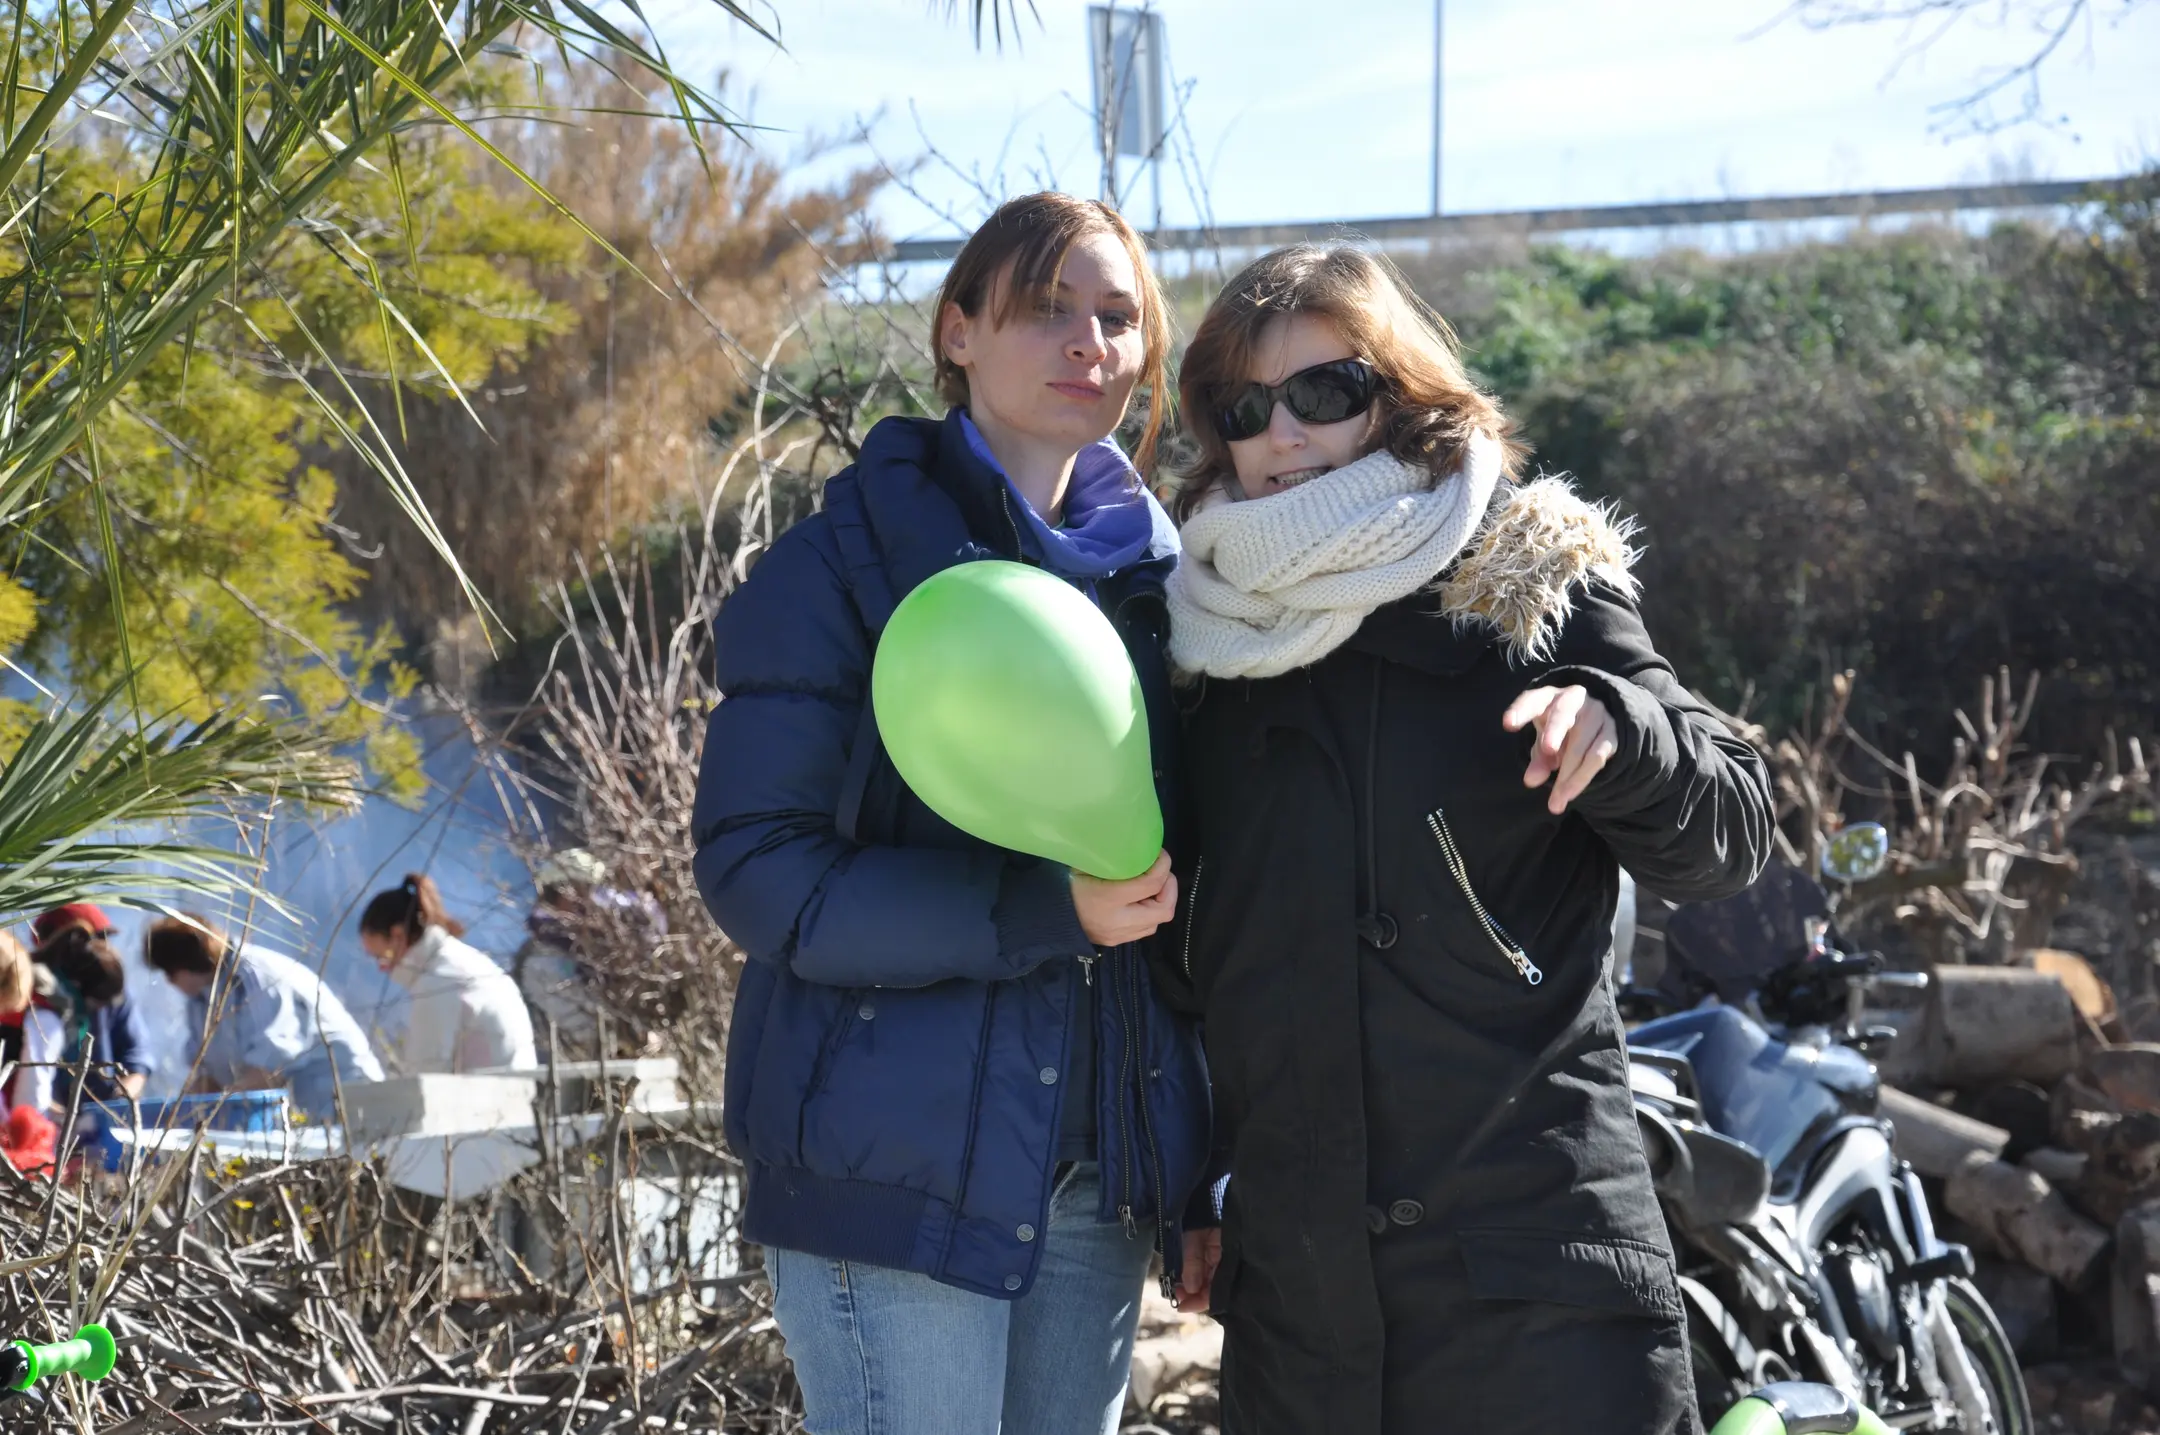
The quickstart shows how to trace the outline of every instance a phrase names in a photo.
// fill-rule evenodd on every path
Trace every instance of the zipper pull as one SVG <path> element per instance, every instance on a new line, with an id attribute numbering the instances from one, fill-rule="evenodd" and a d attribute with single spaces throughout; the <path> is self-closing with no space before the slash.
<path id="1" fill-rule="evenodd" d="M 1118 1206 L 1118 1212 L 1126 1235 L 1129 1240 L 1137 1236 L 1137 1225 L 1132 1207 L 1128 1204 Z"/>
<path id="2" fill-rule="evenodd" d="M 1508 958 L 1519 974 L 1528 985 L 1535 986 L 1541 984 L 1544 974 L 1520 947 L 1507 951 Z"/>
<path id="3" fill-rule="evenodd" d="M 1085 983 L 1091 988 L 1094 984 L 1094 965 L 1100 954 L 1092 952 L 1078 958 L 1083 970 Z"/>
<path id="4" fill-rule="evenodd" d="M 1179 1294 L 1177 1285 L 1165 1270 L 1160 1276 L 1160 1287 L 1161 1295 L 1175 1307 Z"/>

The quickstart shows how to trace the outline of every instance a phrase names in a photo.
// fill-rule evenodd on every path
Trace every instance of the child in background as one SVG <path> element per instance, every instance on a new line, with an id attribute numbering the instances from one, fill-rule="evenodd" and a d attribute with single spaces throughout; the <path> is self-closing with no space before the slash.
<path id="1" fill-rule="evenodd" d="M 554 852 L 535 874 L 537 898 L 526 919 L 527 937 L 513 957 L 512 975 L 536 1019 L 536 1038 L 543 1038 L 551 1022 L 559 1059 L 579 1059 L 597 1054 L 599 992 L 593 985 L 589 954 L 595 946 L 619 960 L 656 949 L 669 933 L 668 917 L 651 894 L 610 884 L 608 868 L 596 855 L 580 847 Z"/>
<path id="2" fill-rule="evenodd" d="M 204 917 L 186 913 L 152 923 L 145 936 L 145 960 L 188 999 L 190 1028 L 195 1038 L 191 1092 L 203 1092 L 290 1088 L 293 1106 L 312 1122 L 336 1121 L 338 1089 L 344 1084 L 380 1081 L 384 1075 L 357 1021 L 319 974 L 290 957 L 249 942 L 231 942 Z"/>
<path id="3" fill-rule="evenodd" d="M 435 884 L 422 874 L 409 874 L 399 887 L 375 894 L 360 918 L 361 943 L 383 972 L 410 992 L 412 1005 L 402 1051 L 404 1070 L 409 1073 L 474 1071 L 498 1068 L 532 1069 L 538 1065 L 531 1019 L 513 979 L 488 956 L 462 941 L 464 926 L 446 913 Z"/>
<path id="4" fill-rule="evenodd" d="M 86 1097 L 123 1108 L 130 1097 L 140 1099 L 156 1067 L 150 1044 L 130 994 L 124 991 L 110 1003 L 93 1007 L 89 1014 L 89 1041 L 92 1066 L 86 1081 Z M 43 949 L 71 928 L 78 928 L 111 946 L 119 934 L 112 919 L 95 903 L 77 902 L 49 909 L 36 918 L 31 928 L 34 947 Z M 64 1108 L 71 1094 L 72 1074 L 62 1072 L 53 1103 Z"/>
<path id="5" fill-rule="evenodd" d="M 72 1101 L 74 1070 L 95 1059 L 94 1029 L 98 1015 L 119 1002 L 125 993 L 125 968 L 117 952 L 83 926 L 69 926 L 30 953 L 33 993 L 24 1021 L 24 1068 L 17 1077 L 15 1103 L 31 1105 L 51 1116 L 61 1115 Z"/>

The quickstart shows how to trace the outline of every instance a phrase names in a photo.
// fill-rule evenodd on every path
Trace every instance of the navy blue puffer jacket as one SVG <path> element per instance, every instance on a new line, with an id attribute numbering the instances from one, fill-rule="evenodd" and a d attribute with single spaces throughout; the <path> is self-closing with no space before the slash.
<path id="1" fill-rule="evenodd" d="M 933 572 L 969 559 L 1024 557 L 1006 478 L 972 446 L 958 410 L 942 421 L 888 418 L 871 430 L 858 463 L 827 484 L 823 510 L 781 536 L 716 620 L 717 680 L 725 696 L 710 721 L 693 821 L 700 888 L 716 920 L 748 954 L 733 1017 L 725 1089 L 727 1139 L 748 1168 L 744 1234 L 763 1244 L 922 1273 L 963 1289 L 1008 1299 L 1032 1287 L 1045 1228 L 1063 1100 L 1094 1100 L 1105 1219 L 1154 1234 L 1174 1275 L 1179 1254 L 1177 1219 L 1208 1149 L 1208 1086 L 1196 1032 L 1157 996 L 1137 946 L 1096 953 L 1078 929 L 1065 868 L 981 843 L 943 821 L 909 791 L 878 743 L 867 692 L 877 634 L 899 600 Z M 1140 560 L 1094 583 L 1093 596 L 1124 639 L 1148 702 L 1160 794 L 1170 800 L 1175 727 L 1162 648 L 1167 619 L 1161 591 L 1176 550 L 1158 543 Z M 1068 1010 L 1083 979 L 1100 985 L 1094 1091 L 1068 1091 Z"/>

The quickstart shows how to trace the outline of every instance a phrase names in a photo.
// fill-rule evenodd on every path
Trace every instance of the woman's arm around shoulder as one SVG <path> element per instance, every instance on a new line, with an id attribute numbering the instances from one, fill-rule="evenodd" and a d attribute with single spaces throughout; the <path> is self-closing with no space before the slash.
<path id="1" fill-rule="evenodd" d="M 715 919 L 753 958 L 787 963 L 804 979 L 840 986 L 920 986 L 951 978 L 1016 978 L 1047 959 L 1092 951 L 1074 908 L 1069 876 L 1063 867 L 986 848 L 964 851 L 851 843 L 837 829 L 837 814 L 869 694 L 872 648 L 825 520 L 818 515 L 782 535 L 715 620 L 715 675 L 724 696 L 708 722 L 692 824 L 699 889 Z"/>
<path id="2" fill-rule="evenodd" d="M 1573 609 L 1559 636 L 1550 668 L 1536 675 L 1536 685 L 1555 687 L 1580 686 L 1604 705 L 1613 720 L 1616 751 L 1570 808 L 1587 819 L 1639 883 L 1660 895 L 1678 901 L 1710 900 L 1743 889 L 1758 875 L 1772 848 L 1773 810 L 1767 773 L 1757 752 L 1688 692 L 1665 659 L 1656 652 L 1634 600 L 1605 581 L 1595 580 L 1576 591 Z"/>

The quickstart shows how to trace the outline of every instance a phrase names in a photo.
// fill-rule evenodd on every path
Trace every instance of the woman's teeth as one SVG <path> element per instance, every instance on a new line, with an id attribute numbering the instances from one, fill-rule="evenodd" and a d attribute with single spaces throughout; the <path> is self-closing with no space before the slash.
<path id="1" fill-rule="evenodd" d="M 1329 471 L 1321 467 L 1314 467 L 1274 476 L 1272 481 L 1280 488 L 1288 489 Z"/>

